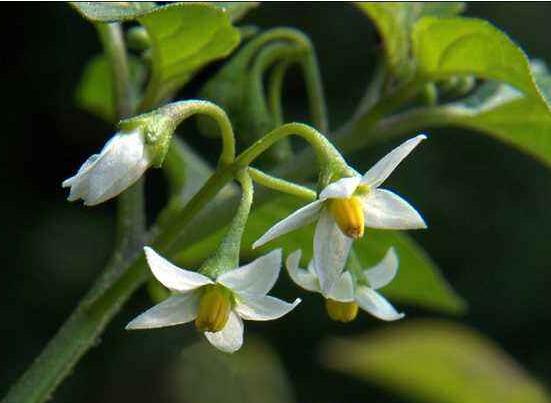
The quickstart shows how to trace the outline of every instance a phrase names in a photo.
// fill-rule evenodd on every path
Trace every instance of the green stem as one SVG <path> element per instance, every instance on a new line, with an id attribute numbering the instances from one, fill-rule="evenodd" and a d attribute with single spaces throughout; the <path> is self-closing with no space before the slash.
<path id="1" fill-rule="evenodd" d="M 254 61 L 251 71 L 251 80 L 249 89 L 252 93 L 247 95 L 255 98 L 254 106 L 259 115 L 270 115 L 270 108 L 266 103 L 266 99 L 264 85 L 264 76 L 266 72 L 273 64 L 279 60 L 289 60 L 301 54 L 305 51 L 296 45 L 281 41 L 277 41 L 264 46 Z M 290 141 L 284 140 L 275 145 L 270 151 L 270 156 L 272 161 L 284 161 L 292 155 L 292 149 Z M 264 126 L 263 132 L 259 131 L 253 140 L 255 140 L 269 130 L 281 125 L 282 123 L 277 124 L 275 116 L 272 114 L 273 119 L 268 127 Z"/>
<path id="2" fill-rule="evenodd" d="M 275 66 L 270 77 L 268 88 L 268 102 L 270 111 L 272 114 L 274 121 L 276 127 L 282 125 L 284 121 L 284 118 L 282 104 L 282 98 L 283 80 L 287 70 L 291 63 L 290 61 L 282 61 Z"/>
<path id="3" fill-rule="evenodd" d="M 235 159 L 235 138 L 230 120 L 224 110 L 213 103 L 208 101 L 194 100 L 175 102 L 162 107 L 152 113 L 164 115 L 173 120 L 174 128 L 180 124 L 184 120 L 195 114 L 203 114 L 208 116 L 215 120 L 220 129 L 222 140 L 222 150 L 219 160 L 222 165 L 229 164 Z"/>
<path id="4" fill-rule="evenodd" d="M 304 51 L 304 56 L 297 60 L 301 65 L 305 79 L 306 88 L 309 101 L 309 105 L 313 123 L 316 128 L 324 133 L 328 132 L 329 128 L 326 105 L 320 71 L 314 48 L 309 38 L 300 31 L 292 28 L 282 27 L 269 30 L 259 35 L 246 45 L 239 56 L 250 61 L 261 47 L 267 43 L 273 41 L 288 41 Z"/>
<path id="5" fill-rule="evenodd" d="M 298 197 L 308 201 L 314 201 L 317 197 L 316 192 L 306 187 L 298 185 L 265 173 L 255 168 L 249 167 L 248 172 L 253 180 L 259 184 L 265 187 Z"/>
<path id="6" fill-rule="evenodd" d="M 126 49 L 124 41 L 124 35 L 120 23 L 99 23 L 95 25 L 105 53 L 110 63 L 112 71 L 112 76 L 116 78 L 113 82 L 115 95 L 114 100 L 116 113 L 119 119 L 126 118 L 132 114 L 133 104 L 133 100 L 132 87 L 130 81 L 130 74 L 128 65 Z"/>
<path id="7" fill-rule="evenodd" d="M 201 267 L 200 272 L 213 278 L 215 278 L 227 271 L 237 268 L 239 265 L 239 258 L 240 254 L 242 237 L 251 208 L 253 200 L 254 190 L 251 178 L 247 172 L 244 170 L 237 173 L 236 176 L 241 185 L 242 193 L 241 200 L 236 212 L 224 237 L 217 249 L 204 263 Z"/>
<path id="8" fill-rule="evenodd" d="M 116 244 L 112 256 L 103 273 L 72 314 L 28 369 L 8 392 L 3 401 L 5 403 L 38 403 L 47 400 L 55 389 L 70 372 L 79 360 L 94 343 L 105 327 L 126 299 L 139 284 L 143 277 L 135 278 L 136 274 L 124 270 L 136 257 L 141 250 L 144 238 L 145 222 L 143 191 L 143 181 L 139 181 L 120 195 L 117 201 L 117 229 Z M 132 114 L 132 96 L 129 81 L 127 58 L 122 31 L 119 23 L 98 24 L 97 29 L 106 54 L 112 67 L 117 112 L 121 118 Z"/>
<path id="9" fill-rule="evenodd" d="M 308 50 L 304 57 L 300 59 L 300 62 L 306 82 L 306 89 L 309 102 L 310 113 L 311 113 L 314 126 L 323 133 L 329 133 L 329 125 L 327 109 L 319 67 L 314 48 L 309 41 L 310 45 L 307 49 Z"/>
<path id="10" fill-rule="evenodd" d="M 384 57 L 380 57 L 375 69 L 373 77 L 370 81 L 361 100 L 352 116 L 352 121 L 355 121 L 359 119 L 369 111 L 380 99 L 382 95 L 385 79 L 387 76 L 387 71 Z"/>
<path id="11" fill-rule="evenodd" d="M 318 187 L 322 188 L 336 175 L 351 175 L 350 169 L 340 154 L 328 140 L 316 130 L 309 126 L 299 123 L 289 123 L 275 129 L 257 141 L 239 155 L 232 164 L 227 166 L 222 170 L 218 169 L 209 179 L 203 188 L 198 194 L 202 192 L 213 192 L 212 196 L 228 183 L 237 172 L 248 167 L 256 159 L 276 142 L 291 135 L 296 135 L 301 137 L 309 143 L 314 149 L 321 166 Z M 181 237 L 186 235 L 182 230 L 181 221 L 189 219 L 189 213 L 194 214 L 198 211 L 200 206 L 191 206 L 192 200 L 181 213 L 175 211 L 171 220 L 164 220 L 165 225 L 157 230 L 161 234 L 156 245 L 169 245 L 169 251 L 176 251 L 182 247 Z"/>

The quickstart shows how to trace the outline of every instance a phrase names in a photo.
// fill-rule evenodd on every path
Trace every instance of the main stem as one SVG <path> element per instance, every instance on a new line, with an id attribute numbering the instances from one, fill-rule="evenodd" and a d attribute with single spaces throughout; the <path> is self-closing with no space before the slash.
<path id="1" fill-rule="evenodd" d="M 55 389 L 70 372 L 85 352 L 90 348 L 114 315 L 120 308 L 125 299 L 117 296 L 130 294 L 142 281 L 143 273 L 124 271 L 139 253 L 144 240 L 145 224 L 143 189 L 143 181 L 141 180 L 120 195 L 117 201 L 117 226 L 116 245 L 113 253 L 103 273 L 69 318 L 47 345 L 31 366 L 5 396 L 3 403 L 36 403 L 46 401 Z M 126 52 L 121 26 L 117 23 L 97 25 L 99 36 L 112 69 L 116 109 L 119 119 L 132 115 L 132 96 Z M 114 278 L 117 278 L 115 287 L 111 287 Z"/>

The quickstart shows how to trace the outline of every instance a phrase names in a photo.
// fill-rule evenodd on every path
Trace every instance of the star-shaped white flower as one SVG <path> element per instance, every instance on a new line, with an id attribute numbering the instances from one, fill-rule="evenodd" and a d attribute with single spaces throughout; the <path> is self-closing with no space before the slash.
<path id="1" fill-rule="evenodd" d="M 96 205 L 116 196 L 136 182 L 152 163 L 152 157 L 146 144 L 144 134 L 140 129 L 128 132 L 120 132 L 114 135 L 105 145 L 99 154 L 92 155 L 81 167 L 75 176 L 67 179 L 62 183 L 62 187 L 70 187 L 69 201 L 82 199 L 87 206 Z"/>
<path id="2" fill-rule="evenodd" d="M 393 192 L 378 188 L 399 164 L 426 136 L 420 135 L 406 141 L 386 155 L 364 174 L 340 179 L 330 184 L 320 192 L 318 199 L 299 209 L 273 226 L 253 244 L 253 248 L 259 247 L 275 238 L 313 222 L 317 220 L 314 237 L 314 262 L 317 268 L 321 287 L 326 293 L 340 276 L 346 262 L 353 239 L 363 236 L 364 227 L 384 229 L 413 229 L 426 228 L 426 224 L 420 214 L 409 203 Z"/>
<path id="3" fill-rule="evenodd" d="M 321 293 L 326 298 L 328 302 L 339 303 L 344 307 L 354 305 L 357 313 L 357 305 L 372 315 L 382 320 L 391 321 L 403 318 L 404 314 L 397 311 L 381 294 L 376 291 L 390 283 L 396 275 L 398 268 L 398 258 L 394 248 L 390 248 L 384 257 L 378 264 L 371 268 L 362 270 L 362 278 L 355 280 L 349 271 L 342 272 L 330 291 L 325 293 L 320 286 L 318 275 L 313 260 L 309 262 L 308 269 L 298 268 L 301 256 L 301 250 L 296 251 L 289 255 L 286 261 L 286 265 L 289 275 L 296 284 L 309 291 Z"/>
<path id="4" fill-rule="evenodd" d="M 224 273 L 214 280 L 200 273 L 181 269 L 157 254 L 152 248 L 144 248 L 149 266 L 156 279 L 175 294 L 135 318 L 127 325 L 125 329 L 149 329 L 183 324 L 195 320 L 198 328 L 202 329 L 215 327 L 218 331 L 203 331 L 210 343 L 220 350 L 231 353 L 236 351 L 242 346 L 244 327 L 242 319 L 261 321 L 277 319 L 289 312 L 301 302 L 297 298 L 292 304 L 267 295 L 277 280 L 281 266 L 281 250 L 275 250 L 246 265 Z"/>

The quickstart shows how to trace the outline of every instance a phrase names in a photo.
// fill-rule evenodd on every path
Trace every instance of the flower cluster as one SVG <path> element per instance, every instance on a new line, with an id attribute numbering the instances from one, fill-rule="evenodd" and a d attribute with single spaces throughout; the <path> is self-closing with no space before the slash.
<path id="1" fill-rule="evenodd" d="M 401 162 L 427 136 L 419 135 L 406 141 L 385 156 L 362 176 L 349 166 L 338 152 L 319 132 L 304 125 L 290 124 L 267 135 L 268 140 L 259 142 L 259 150 L 265 150 L 269 141 L 274 142 L 290 130 L 299 130 L 306 139 L 312 142 L 321 157 L 320 183 L 325 184 L 314 200 L 274 225 L 252 245 L 254 249 L 298 228 L 316 222 L 313 244 L 313 255 L 306 269 L 300 267 L 302 250 L 296 250 L 287 257 L 286 266 L 292 280 L 303 289 L 322 294 L 329 317 L 342 323 L 352 321 L 360 308 L 382 320 L 391 321 L 404 317 L 377 290 L 387 285 L 396 275 L 399 262 L 396 251 L 392 247 L 377 265 L 367 269 L 362 267 L 354 252 L 354 241 L 364 236 L 365 227 L 398 230 L 425 228 L 426 224 L 415 208 L 397 194 L 380 187 Z M 243 343 L 244 320 L 266 321 L 279 318 L 291 311 L 300 303 L 300 298 L 288 303 L 268 295 L 279 275 L 282 263 L 282 250 L 274 250 L 244 266 L 238 266 L 243 231 L 250 212 L 254 193 L 252 181 L 270 175 L 262 174 L 253 176 L 248 169 L 237 163 L 238 168 L 232 175 L 242 186 L 242 199 L 223 240 L 213 254 L 195 271 L 184 270 L 174 265 L 149 247 L 144 248 L 147 262 L 155 279 L 172 293 L 169 297 L 132 320 L 126 329 L 148 329 L 194 322 L 210 343 L 222 351 L 235 352 Z M 90 157 L 75 175 L 63 182 L 63 187 L 70 187 L 69 201 L 82 199 L 86 205 L 99 204 L 119 194 L 140 178 L 147 168 L 160 165 L 165 156 L 176 124 L 193 113 L 206 111 L 219 120 L 224 143 L 220 166 L 225 167 L 235 161 L 233 133 L 224 113 L 215 105 L 201 101 L 186 101 L 168 105 L 156 111 L 122 122 L 120 131 L 104 147 L 100 154 Z M 243 153 L 249 166 L 253 152 L 249 150 Z M 313 195 L 313 191 L 303 188 L 303 194 Z M 281 184 L 283 180 L 275 179 L 270 183 Z M 300 186 L 289 184 L 294 190 Z"/>
<path id="2" fill-rule="evenodd" d="M 287 267 L 293 280 L 300 286 L 308 290 L 319 292 L 327 299 L 327 310 L 331 317 L 340 317 L 338 312 L 346 304 L 357 312 L 354 300 L 364 309 L 380 319 L 393 320 L 401 318 L 387 301 L 373 290 L 387 284 L 394 276 L 398 267 L 398 259 L 392 248 L 378 266 L 357 277 L 346 267 L 354 239 L 364 236 L 364 227 L 384 229 L 411 229 L 426 228 L 426 224 L 418 212 L 405 200 L 391 191 L 378 188 L 400 163 L 427 136 L 419 135 L 405 142 L 390 152 L 364 174 L 340 179 L 330 184 L 320 192 L 317 200 L 303 207 L 276 224 L 254 243 L 253 247 L 259 247 L 275 238 L 301 227 L 317 221 L 314 236 L 313 258 L 304 274 L 298 267 L 300 251 L 289 256 Z M 385 282 L 378 277 L 372 273 L 382 273 Z M 351 320 L 355 317 L 355 313 L 345 316 Z"/>

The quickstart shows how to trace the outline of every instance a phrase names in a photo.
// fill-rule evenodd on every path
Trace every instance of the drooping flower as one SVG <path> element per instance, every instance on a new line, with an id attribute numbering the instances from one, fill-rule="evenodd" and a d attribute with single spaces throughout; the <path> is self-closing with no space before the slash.
<path id="1" fill-rule="evenodd" d="M 358 174 L 354 176 L 342 178 L 330 184 L 319 193 L 317 200 L 299 209 L 273 226 L 253 244 L 253 248 L 259 247 L 275 238 L 311 223 L 317 220 L 314 237 L 314 261 L 322 290 L 328 292 L 342 272 L 353 240 L 362 237 L 364 233 L 364 227 L 384 229 L 413 229 L 426 228 L 426 224 L 418 212 L 409 203 L 393 192 L 378 188 L 399 164 L 426 136 L 420 135 L 406 141 L 386 155 L 362 176 Z"/>
<path id="2" fill-rule="evenodd" d="M 281 266 L 281 250 L 275 250 L 244 266 L 226 272 L 214 279 L 193 271 L 184 270 L 174 265 L 156 253 L 153 249 L 145 247 L 147 261 L 154 276 L 166 287 L 175 294 L 138 316 L 127 325 L 125 329 L 151 329 L 187 323 L 194 321 L 197 328 L 204 333 L 209 342 L 220 350 L 231 353 L 236 351 L 242 346 L 244 329 L 243 319 L 261 321 L 277 319 L 288 313 L 301 301 L 297 298 L 292 304 L 267 295 L 277 280 Z"/>
<path id="3" fill-rule="evenodd" d="M 389 321 L 401 319 L 405 315 L 399 312 L 376 290 L 385 286 L 391 282 L 397 273 L 399 261 L 394 248 L 390 248 L 382 260 L 376 265 L 370 268 L 361 270 L 359 278 L 353 276 L 349 270 L 342 272 L 332 288 L 327 292 L 323 291 L 320 285 L 318 274 L 313 259 L 305 270 L 299 267 L 301 255 L 301 250 L 296 251 L 289 255 L 286 261 L 286 265 L 289 275 L 296 284 L 309 291 L 321 293 L 326 300 L 326 308 L 329 315 L 334 321 L 349 322 L 357 316 L 358 306 L 372 315 L 382 320 Z"/>
<path id="4" fill-rule="evenodd" d="M 138 130 L 118 132 L 106 143 L 101 152 L 90 157 L 73 177 L 67 179 L 62 183 L 62 187 L 70 187 L 69 201 L 82 199 L 87 206 L 96 205 L 116 196 L 136 182 L 152 163 L 153 159 L 142 131 Z"/>

